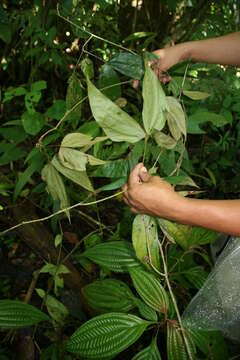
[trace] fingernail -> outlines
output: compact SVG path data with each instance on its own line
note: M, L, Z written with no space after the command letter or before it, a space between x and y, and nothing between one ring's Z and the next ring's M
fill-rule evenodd
M142 172L147 173L147 171L146 167L143 167L141 170Z

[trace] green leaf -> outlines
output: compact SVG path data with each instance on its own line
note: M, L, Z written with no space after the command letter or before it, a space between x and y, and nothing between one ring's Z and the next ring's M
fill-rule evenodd
M94 78L94 68L92 60L88 58L86 58L82 60L81 65L81 69L85 76L89 78L90 79Z
M44 159L42 154L39 153L33 158L31 163L23 173L22 173L17 182L14 191L13 200L15 201L21 192L26 183L28 182L30 178L36 171L40 171L41 167L42 169Z
M27 111L23 113L21 118L24 129L25 130L27 134L34 135L38 134L44 125L44 117L41 113L37 112L31 113Z
M88 78L88 93L90 105L93 115L98 124L100 125L108 137L113 141L119 142L122 141L134 143L144 138L145 134L144 132L137 122L119 107L113 102L105 96L93 85Z
M116 55L110 60L108 64L109 64L117 71L124 75L131 77L131 78L141 80L142 77L144 73L144 69L143 62L142 58L138 55L132 54L128 52L123 52Z
M189 356L187 352L186 347L181 330L175 321L171 322L169 321L167 325L167 352L168 360L189 360ZM196 359L195 358L196 349L193 340L188 333L184 329L185 333L185 336L187 340L188 344L188 347L191 353L192 359Z
M64 148L61 147L59 153L59 159L64 167L75 170L80 171L84 171L86 170L86 166L88 163L93 166L105 164L106 162L100 159L98 159L91 155L86 154L83 152L74 149Z
M47 189L48 191L51 195L54 201L59 199L60 203L60 209L64 209L68 207L69 207L70 203L69 202L64 184L62 179L58 172L55 168L50 162L49 164L45 165L41 173L43 181L47 182ZM65 211L68 218L70 221L70 214L68 209L67 211Z
M157 321L158 319L158 317L156 311L154 310L144 302L141 300L135 297L134 302L138 309L141 316L146 319L152 321Z
M55 247L57 247L62 244L63 235L61 234L57 234L55 238L54 243Z
M49 321L49 317L45 314L33 306L19 301L11 300L0 300L0 328L5 329L15 329L27 327L37 324L42 321Z
M83 147L90 144L92 140L92 136L80 133L70 133L66 135L62 141L61 146L61 147L74 148L78 148Z
M98 280L88 285L83 288L83 293L90 307L94 309L100 310L106 312L112 311L121 312L127 312L135 307L133 300L133 295L129 287L122 281L115 279L107 279L103 280Z
M67 316L68 316L69 312L67 308L58 300L52 296L48 294L46 294L44 290L40 289L36 289L36 291L41 298L44 299L45 304L47 308L48 312L52 319L56 321L58 324L63 325Z
M205 92L195 91L183 90L183 94L193 100L203 100L209 97L210 95L210 94Z
M171 134L175 140L179 140L181 133L185 136L186 136L186 120L184 112L181 105L178 101L178 100L173 97L168 96L167 98L168 106L169 110L166 113L167 120L169 129L171 133Z
M127 272L129 268L135 267L139 265L137 260L133 249L131 244L127 242L123 241L115 241L99 244L85 251L81 256L84 256L101 266L105 267L110 270L117 272Z
M126 178L129 174L129 165L127 161L122 159L117 160L113 161L108 161L108 162L101 166L95 171L92 174L93 177L97 177L116 178L121 178L125 177Z
M94 190L90 181L86 173L86 171L78 171L66 168L59 162L56 156L54 156L54 158L52 160L52 165L62 174L69 179L82 187L87 190L92 192Z
M66 110L68 110L72 109L75 105L81 101L83 95L82 94L82 87L81 82L78 78L74 72L69 79L66 97ZM80 119L81 115L82 104L80 103L67 117L68 120L78 121Z
M165 133L155 130L154 133L154 138L157 144L158 145L163 148L168 149L172 149L176 146L177 142L177 141L170 136L165 134Z
M47 82L43 80L42 80L35 82L31 84L31 92L41 92L39 91L43 90L47 88Z
M161 356L158 348L156 338L154 338L151 344L146 348L141 351L132 358L132 360L161 360ZM171 359L173 360L175 358Z
M182 272L183 274L191 284L193 287L200 290L204 283L208 275L208 273L206 272L202 266L194 266L196 267L192 267L189 269L185 270Z
M46 112L46 116L47 116L52 119L60 120L64 115L66 111L66 104L64 100L63 100L58 99L54 101L53 105L48 108Z
M151 217L147 215L137 215L134 220L132 228L132 240L133 246L135 250L137 258L148 268L151 269L151 267L149 264L150 261L155 268L160 269L159 249L158 240L158 235L157 228L155 220Z
M8 16L6 12L4 10L1 4L0 5L0 38L5 42L8 44L11 42L11 28L8 20Z
M173 241L180 245L184 250L188 250L192 246L197 246L207 244L215 241L218 235L218 233L214 231L199 227L195 227L187 225L178 224L173 222L167 221L169 220L158 219L159 224Z
M205 132L203 130L199 128L199 125L205 123L209 122L213 124L214 126L219 127L226 126L224 125L229 124L229 121L223 115L210 112L206 111L198 111L192 115L188 117L188 127L187 132L191 134L200 134Z
M98 85L101 90L103 94L112 100L115 100L121 97L121 91L120 80L117 74L114 69L110 65L106 64L104 64L101 68L99 75L99 78ZM106 87L110 87L106 89L102 89Z
M98 316L84 323L72 336L67 344L66 349L71 352L79 355L82 357L92 359L104 359L113 357L130 346L139 338L150 323L131 314L115 313L110 313Z
M167 98L166 97L159 80L146 61L145 69L145 73L143 81L143 91L142 89L143 97L143 109L142 114L144 127L147 133L151 134L152 129L155 128L159 130L162 130L165 124L166 119L164 113L168 108Z
M160 282L155 275L149 272L145 271L139 267L129 269L130 274L134 285L139 295L145 302L149 306L155 310L165 314L169 306L169 301L168 296L165 290L160 283Z

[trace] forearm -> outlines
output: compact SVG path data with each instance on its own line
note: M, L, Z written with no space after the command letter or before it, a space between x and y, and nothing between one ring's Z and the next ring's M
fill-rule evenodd
M231 235L240 236L240 200L202 200L194 199L184 198L180 200L177 206L175 216L172 214L173 218L174 216L176 222L203 227L225 233Z
M188 42L176 45L182 55L180 60L187 60L189 59L193 61L199 62L216 63L224 65L229 65L240 66L240 32L236 32L228 35L219 37L205 40Z

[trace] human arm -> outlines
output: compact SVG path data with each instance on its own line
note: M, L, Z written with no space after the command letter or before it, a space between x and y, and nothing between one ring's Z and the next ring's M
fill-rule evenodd
M223 36L204 40L184 42L167 48L163 48L152 52L157 55L159 59L151 63L159 79L164 82L171 79L162 74L174 65L182 61L188 60L196 62L202 62L226 65L240 66L240 31Z
M125 192L124 197L125 202L130 206L133 213L142 213L175 221L179 223L204 227L231 235L240 236L240 200L203 200L199 199L185 198L175 192L171 186L157 176L150 176L141 162L135 167L130 176L129 181L124 187Z

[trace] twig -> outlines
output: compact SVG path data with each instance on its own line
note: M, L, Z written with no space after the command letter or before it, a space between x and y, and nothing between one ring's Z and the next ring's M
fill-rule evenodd
M9 232L20 227L24 225L40 222L48 220L57 215L61 214L65 212L73 209L79 206L88 206L100 203L118 196L124 193L126 191L121 191L119 192L114 194L110 196L94 201L86 203L83 202L77 203L73 205L66 208L60 210L56 212L42 218L35 219L27 221L22 221L22 222L7 229L1 232L0 231L0 236L4 235Z
M135 52L123 46L106 39L103 38L95 34L94 34L80 26L76 24L70 20L61 15L59 9L59 4L57 4L57 15L64 20L82 31L88 34L97 39L107 43L111 45L115 46L121 49L131 53L135 55Z
M24 299L24 302L28 304L29 303L32 296L32 294L36 286L40 272L38 269L37 271L33 272L33 277L27 292Z
M169 292L175 309L178 320L183 338L185 344L186 350L190 360L193 360L192 355L187 337L186 337L184 328L183 327L182 321L177 304L174 294L172 290L170 282L168 276L168 272L164 254L161 242L160 242L158 238L158 241L160 252L162 259L165 277Z

